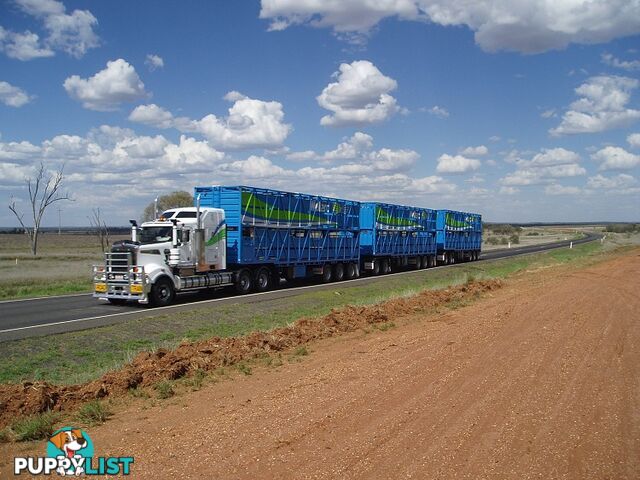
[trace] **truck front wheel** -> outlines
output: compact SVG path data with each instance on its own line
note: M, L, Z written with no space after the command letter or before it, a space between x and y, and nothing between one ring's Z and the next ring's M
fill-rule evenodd
M153 284L150 293L150 305L157 307L166 306L172 303L175 297L175 292L173 284L169 278L162 278Z

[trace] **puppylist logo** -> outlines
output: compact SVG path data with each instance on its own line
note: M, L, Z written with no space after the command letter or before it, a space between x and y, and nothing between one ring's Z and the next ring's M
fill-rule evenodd
M49 475L56 474L61 476L100 475L129 475L134 461L133 457L94 457L94 445L87 433L80 429L69 427L65 427L55 432L49 439L45 457L15 457L14 462L14 475L20 475L24 473L35 475Z

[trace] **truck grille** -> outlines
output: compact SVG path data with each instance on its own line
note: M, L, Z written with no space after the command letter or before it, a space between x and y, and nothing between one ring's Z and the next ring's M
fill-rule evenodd
M105 265L107 274L111 273L124 274L128 274L131 264L131 252L124 252L122 253L105 253Z

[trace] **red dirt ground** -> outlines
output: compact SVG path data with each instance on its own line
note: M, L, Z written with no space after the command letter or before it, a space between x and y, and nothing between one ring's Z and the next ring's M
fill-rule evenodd
M386 322L392 317L409 313L422 312L453 302L459 302L476 298L483 293L499 288L501 283L495 279L450 287L442 290L424 291L415 297L394 299L381 304L367 307L349 306L335 310L320 319L300 319L290 326L275 329L268 332L255 332L245 336L226 338L214 337L200 342L184 342L174 350L160 349L154 352L143 352L137 355L132 362L121 369L104 374L100 379L77 385L55 385L45 382L29 382L0 385L0 427L7 425L18 416L23 416L49 411L68 411L85 401L126 395L131 388L151 386L163 380L176 380L198 370L211 371L270 353L278 352L313 341L359 330L368 326Z
M132 405L104 425L89 430L99 456L134 455L133 478L222 478L226 479L299 478L497 478L640 479L640 256L637 252L580 270L554 269L533 273L490 293L470 306L442 314L412 312L409 305L393 319L398 328L365 334L362 330L311 343L313 353L305 359L215 384L148 410ZM4 461L25 448L13 444L0 447L0 470L10 466Z

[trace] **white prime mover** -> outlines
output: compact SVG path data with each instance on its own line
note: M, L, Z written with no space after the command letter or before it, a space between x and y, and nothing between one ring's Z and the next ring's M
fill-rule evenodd
M170 304L178 292L234 285L243 293L244 279L235 272L226 272L226 227L224 209L189 207L168 210L154 221L143 223L140 227L132 220L132 239L116 242L109 253L105 253L104 265L94 265L94 296L116 304L130 301L161 306Z

